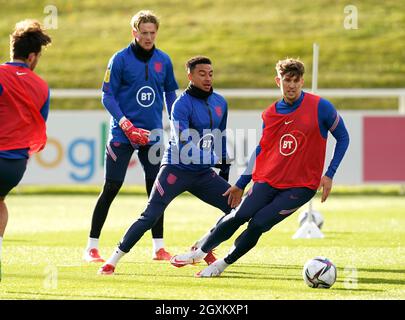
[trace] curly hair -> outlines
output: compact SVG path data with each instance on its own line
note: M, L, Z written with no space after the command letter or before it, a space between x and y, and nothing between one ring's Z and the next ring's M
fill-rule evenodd
M302 62L298 59L290 58L286 58L286 59L278 61L275 68L279 76L283 76L286 75L294 77L295 76L300 77L298 78L302 77L305 72L305 67L303 62Z
M12 59L27 59L30 53L37 53L41 52L42 46L46 46L51 43L51 39L49 35L47 35L44 29L40 23L36 20L27 19L16 23L14 32L10 36L10 55Z

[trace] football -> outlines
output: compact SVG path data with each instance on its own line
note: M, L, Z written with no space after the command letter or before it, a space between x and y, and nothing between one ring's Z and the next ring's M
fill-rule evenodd
M318 227L320 229L322 228L324 221L322 214L320 212L312 210L313 220L314 222ZM298 218L299 224L301 227L302 225L306 220L308 217L308 211L303 211L299 214Z
M329 288L335 283L337 275L337 271L335 266L332 261L324 257L316 257L313 259L311 259L306 262L303 269L303 278L305 282L309 287L314 288Z

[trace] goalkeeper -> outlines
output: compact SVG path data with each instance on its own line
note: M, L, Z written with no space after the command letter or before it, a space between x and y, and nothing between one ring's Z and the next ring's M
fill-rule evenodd
M99 238L111 204L122 186L132 154L136 149L138 157L143 168L147 194L149 195L160 166L161 154L159 146L162 142L163 133L162 116L164 98L169 114L173 102L176 98L176 91L178 87L174 74L171 59L167 54L155 47L155 42L159 27L159 20L153 12L144 10L139 12L132 18L130 23L133 37L133 41L125 48L114 54L110 60L106 71L102 89L102 102L104 106L111 115L109 140L106 145L105 158L105 182L94 209L92 217L90 234L83 258L88 262L104 262L99 252ZM152 229L153 247L153 252L152 256L154 260L170 260L170 254L164 249L163 232L163 214ZM151 137L148 133L153 129Z

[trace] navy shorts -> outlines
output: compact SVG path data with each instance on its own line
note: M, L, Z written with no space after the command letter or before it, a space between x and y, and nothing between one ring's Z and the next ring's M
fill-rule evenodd
M25 172L27 164L27 158L21 159L10 159L0 158L0 197L4 198L21 180Z
M106 145L105 164L105 180L124 182L125 177L132 154L135 150L132 145L124 143L112 142ZM145 179L155 179L159 171L161 158L161 154L160 149L155 146L145 145L147 146L139 146L137 150L137 155L145 173Z

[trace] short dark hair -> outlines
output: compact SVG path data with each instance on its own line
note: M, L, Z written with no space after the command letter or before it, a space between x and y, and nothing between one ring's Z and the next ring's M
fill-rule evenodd
M208 57L204 56L196 56L189 59L186 64L186 69L190 71L188 72L191 72L195 69L196 65L201 64L207 64L211 65L212 64L210 59Z
M302 62L298 59L291 58L287 58L283 60L279 60L277 64L276 65L276 70L278 75L284 76L285 75L292 76L302 77L305 72L305 67L303 62Z
M41 25L37 20L32 20L29 19L18 22L15 26L15 30L10 36L10 55L12 59L27 59L30 53L37 53L41 52L42 46L46 46L51 43L51 39L45 32L45 31Z

